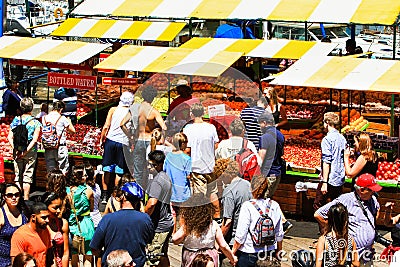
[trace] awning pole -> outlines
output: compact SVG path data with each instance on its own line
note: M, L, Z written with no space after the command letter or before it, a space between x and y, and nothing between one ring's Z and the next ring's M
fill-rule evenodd
M333 90L331 87L330 92L330 111L332 111L333 107L333 100L332 102L333 98L332 100L333 96Z
M348 124L350 124L350 108L351 96L351 92L352 91L348 90L348 116L347 114L348 120Z
M305 41L307 41L308 37L308 31L307 22L305 22L304 26L305 24Z
M341 115L342 107L341 103L342 105L342 92L339 88L339 131L341 131L342 125L342 117Z
M95 126L98 127L98 102L97 87L97 82L96 83L95 92ZM98 77L98 71L96 75L96 82L97 81Z
M192 30L193 31L192 27L193 27L192 23L192 19L190 17L189 22L189 38L191 39L193 34Z
M395 96L393 93L391 96L391 120L390 135L393 136L394 136L394 108ZM393 26L393 60L397 59L396 58L396 47L397 23L397 19L396 22Z

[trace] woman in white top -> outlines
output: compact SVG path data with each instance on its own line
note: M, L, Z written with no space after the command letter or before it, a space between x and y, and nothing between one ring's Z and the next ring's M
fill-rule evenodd
M113 107L109 110L106 121L103 127L100 139L100 143L104 146L103 160L102 164L104 173L102 182L103 186L102 199L102 203L106 204L108 196L107 189L115 187L110 184L110 173L114 172L116 174L115 185L116 186L124 173L129 172L124 155L124 146L129 149L129 139L122 130L120 126L121 122L129 112L129 108L134 100L134 95L129 92L123 92L120 98L119 106Z
M201 194L194 194L181 208L181 214L180 229L173 235L172 240L174 244L178 244L183 243L182 258L181 266L186 267L190 266L194 258L201 253L206 254L213 258L214 264L217 267L219 263L218 256L218 252L215 246L217 244L221 250L230 261L232 265L236 264L237 260L225 240L220 227L213 219L214 207L210 202L208 198L206 198Z
M266 111L268 111L272 113L274 118L275 123L275 127L279 129L284 128L288 123L288 121L285 107L281 104L280 104L278 100L278 96L276 91L273 87L269 87L264 90L265 97L268 103L270 103L266 107Z
M264 253L260 256L276 256L282 249L282 242L284 235L282 223L282 213L278 203L268 198L264 200L264 195L268 188L268 181L266 177L261 175L259 176L254 176L251 182L251 187L253 198L250 200L243 203L240 212L235 236L235 240L232 251L238 258L238 262L237 266L242 267L247 267L254 266L260 254L258 253ZM274 226L275 236L275 242L273 245L267 246L262 245L258 246L253 243L252 234L257 222L261 215L254 204L255 203L264 213L269 205L269 210L268 215L272 220Z

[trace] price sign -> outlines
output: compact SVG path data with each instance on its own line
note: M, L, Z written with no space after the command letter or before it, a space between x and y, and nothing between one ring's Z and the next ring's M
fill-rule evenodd
M225 104L220 104L218 105L209 106L208 109L208 113L210 118L212 117L221 116L225 116Z

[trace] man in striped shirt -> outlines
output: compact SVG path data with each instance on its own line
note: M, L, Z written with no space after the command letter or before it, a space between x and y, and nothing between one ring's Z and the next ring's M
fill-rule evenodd
M373 259L374 251L373 246L375 235L375 218L379 218L379 212L380 206L374 193L379 191L383 188L377 184L374 176L370 174L363 174L357 178L355 186L355 192L346 193L320 208L315 212L314 216L318 222L326 228L328 223L327 220L329 208L337 203L341 203L347 208L349 217L348 220L349 234L353 237L357 247L360 262L360 266L373 266ZM366 214L365 216L362 206L364 207Z
M245 138L253 142L258 151L259 147L259 140L262 134L261 131L260 126L258 122L258 118L261 114L265 112L265 110L267 103L265 98L261 97L258 101L254 101L250 103L250 107L243 109L240 115L240 117L243 122L245 126L246 131L245 134Z

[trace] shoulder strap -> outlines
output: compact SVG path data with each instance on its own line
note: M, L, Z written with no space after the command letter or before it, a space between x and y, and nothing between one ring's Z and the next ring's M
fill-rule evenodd
M269 213L272 202L272 201L270 198L268 202L267 201L266 212L267 216Z
M257 205L255 201L251 200L250 203L254 204L253 205L257 210L260 214L261 215L263 215L263 213L259 206Z
M75 206L74 205L73 194L74 194L72 190L71 189L69 196L70 194L71 204L72 208L75 216L75 218L77 222L78 230L80 234L81 237L82 235L82 233L79 220L77 215Z
M244 138L243 139L243 148L247 148L248 142L248 140Z
M60 119L61 119L62 115L60 113L60 115L56 121L54 125L55 127Z
M364 215L367 219L372 228L376 231L375 227L372 223L368 216L367 212L359 197L355 191L354 193L356 198L362 210Z

